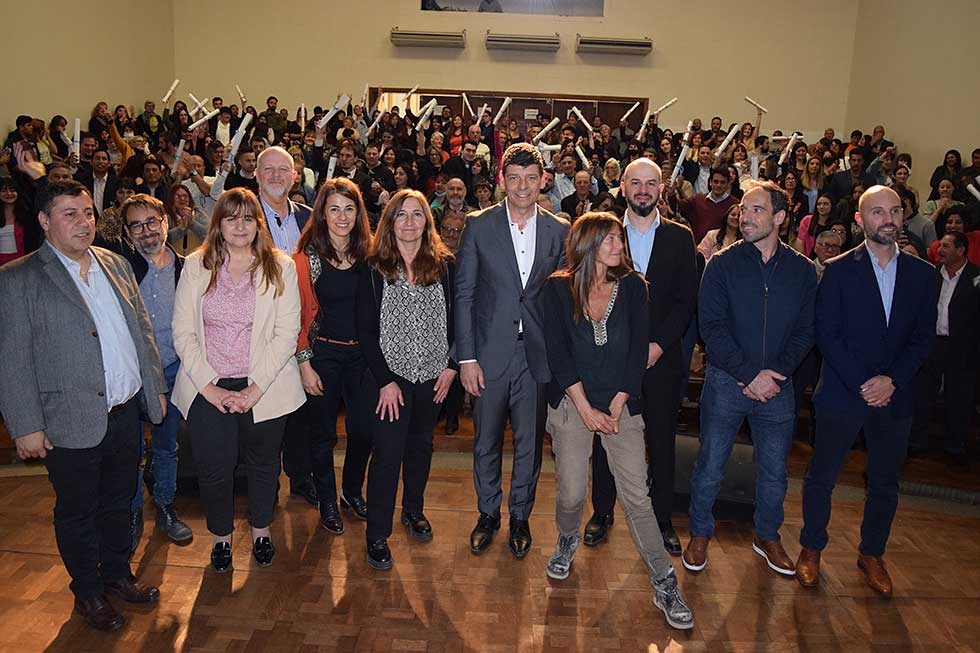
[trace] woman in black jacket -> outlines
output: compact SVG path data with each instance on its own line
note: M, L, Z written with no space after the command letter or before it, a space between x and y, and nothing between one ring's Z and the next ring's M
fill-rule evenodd
M408 189L397 192L389 201L379 221L369 261L369 272L361 277L357 302L357 331L370 374L364 388L371 393L376 417L373 421L373 453L368 473L367 561L373 569L389 570L393 563L387 540L391 533L399 473L403 469L402 521L414 539L425 541L432 539L432 528L423 513L423 497L431 463L433 430L440 406L456 377L458 366L450 359L453 343L453 255L441 241L425 197L418 191Z

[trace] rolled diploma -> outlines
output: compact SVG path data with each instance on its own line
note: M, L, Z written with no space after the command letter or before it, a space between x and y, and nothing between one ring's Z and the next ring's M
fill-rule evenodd
M751 175L753 179L758 180L759 176L759 172L760 164L758 155L751 158Z
M471 115L476 115L473 110L465 93L462 93L462 97L464 105Z
M424 108L423 112L418 120L417 125L419 127L430 118L435 109L437 105L437 100L433 98Z
M683 143L686 144L688 143L693 125L693 120L689 120L683 139Z
M978 200L980 200L980 192L975 185L969 184L966 189Z
M328 113L323 116L317 124L317 127L321 129L328 124L331 119L345 106L349 103L350 97L344 94L330 110Z
M178 85L179 83L179 79L175 79L162 99L162 103L166 103L169 99Z
M497 113L492 122L493 125L496 125L499 121L508 107L509 107L512 101L512 97L506 97L500 108Z
M306 112L305 103L301 103L300 112L300 122L301 132L305 133L306 119Z
M573 106L572 110L576 115L579 119L585 126L590 133L593 132L593 128L585 118L578 108L577 106Z
M582 150L580 145L576 145L575 149L582 163L585 168L590 168L590 163L585 155L583 150Z
M777 164L783 165L788 157L791 151L795 145L798 139L798 135L795 131L790 137L786 147L781 154Z
M560 119L557 117L555 117L533 138L532 143L538 143L545 136L556 126L560 123Z
M174 161L171 167L171 174L176 174L179 164L180 160L182 156L186 141L182 138L179 143L175 154Z
M400 109L400 113L404 114L406 108L409 100L412 95L416 92L420 85L416 85L406 93L403 97L401 101L398 105Z
M547 145L537 144L537 149L540 151L557 151L561 149L563 145L559 144L551 145Z
M676 96L661 106L653 112L655 115L659 116L660 113L671 106L679 100Z
M241 123L233 136L229 151L228 162L232 163L239 149L248 127L252 119L252 113L246 113Z
M745 96L745 100L760 110L764 113L768 113L768 110L753 99L748 96Z
M383 116L388 114L387 110L384 112L380 112L378 116L368 129L367 133L369 134L373 132L376 128Z
M239 96L243 103L247 100L246 99L239 85L235 84L235 87L239 95Z
M638 100L621 118L620 122L625 122L635 109L639 107L641 103Z
M72 149L74 154L79 154L80 150L80 119L75 117L74 122L74 132L72 144Z
M725 151L729 146L734 139L738 132L737 128L733 128L726 136L721 145L716 152L715 159L715 164L717 164L719 160Z
M337 162L337 156L331 156L329 160L327 172L327 179L332 179L333 177Z
M208 98L206 98L202 101L198 101L193 95L189 94L189 95L196 104L196 106L189 112L192 117L199 112L205 113L204 107L208 101Z
M216 116L220 113L220 109L214 109L192 124L187 128L191 131L203 125L212 118Z
M486 103L481 107L481 108L479 112L476 116L477 120L479 121L487 110L488 110L490 104Z
M686 159L689 149L689 145L685 142L683 145L673 171L670 180L670 184L673 185L680 174L683 167L683 163Z
M362 95L361 101L361 105L362 109L366 109L366 105L368 101L369 91L369 85L370 84L366 83Z

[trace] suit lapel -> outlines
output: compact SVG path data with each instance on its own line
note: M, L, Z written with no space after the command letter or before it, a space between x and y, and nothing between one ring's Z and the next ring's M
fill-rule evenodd
M44 264L44 270L57 288L80 308L88 312L88 308L77 287L59 258L49 244L45 244L37 251Z
M501 203L498 213L492 223L496 229L499 245L503 249L504 253L503 257L507 262L507 266L511 270L514 280L517 284L518 288L521 288L520 274L519 267L510 231L511 227L507 215L507 210Z
M864 245L859 245L856 254L859 260L864 259L864 272L861 276L863 277L867 290L866 292L877 299L875 303L877 308L876 315L882 332L886 332L888 328L888 320L886 316L880 289L877 282L877 277L873 267L875 263ZM894 299L892 310L894 311Z
M552 225L550 220L545 220L543 216L539 213L535 218L536 222L535 235L535 254L531 270L528 276L528 286L535 279L536 275L540 272L542 264L542 260L550 254L550 245L552 238L551 231Z
M273 311L273 305L275 290L275 286L270 284L267 289L260 269L255 276L256 295L255 306L250 341L250 369L256 353L261 350L260 345L261 333L265 323Z

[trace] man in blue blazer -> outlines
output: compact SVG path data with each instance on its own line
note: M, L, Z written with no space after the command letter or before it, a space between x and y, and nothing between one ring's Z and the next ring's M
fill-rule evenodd
M937 294L933 267L926 262L900 251L895 242L902 231L903 215L901 199L892 189L874 185L860 197L858 221L865 228L866 242L827 263L816 299L816 341L823 357L822 376L813 398L817 411L815 447L804 482L803 506L804 522L800 539L802 548L797 565L797 578L805 588L818 584L820 553L827 544L832 492L840 470L859 431L863 428L867 445L867 493L858 562L869 586L883 596L890 596L893 587L882 559L897 505L898 484L910 434L917 372L928 356L934 337L937 314Z

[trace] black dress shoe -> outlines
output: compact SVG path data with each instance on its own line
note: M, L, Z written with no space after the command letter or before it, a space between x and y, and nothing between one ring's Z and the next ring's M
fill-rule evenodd
M193 537L193 533L186 523L182 521L176 513L174 505L172 504L166 506L156 506L156 527L167 534L168 538L173 542L177 544L185 544L190 542Z
M342 490L340 501L341 508L352 511L355 517L360 520L366 521L368 517L368 508L366 502L362 496L358 495L352 495L349 499Z
M660 526L666 552L671 555L678 556L682 554L682 547L677 532L669 521L668 523Z
M229 542L218 542L214 544L211 554L211 562L212 566L217 573L222 573L227 571L231 568L232 562L231 546Z
M452 416L446 418L445 434L452 435L459 431L459 421L458 416Z
M430 523L422 513L404 513L403 511L401 518L402 523L409 528L409 532L412 538L421 541L429 541L434 537Z
M290 494L296 496L300 496L312 505L317 506L319 502L316 489L311 479L304 479L294 484L291 481L290 488Z
M320 508L320 523L323 528L332 533L339 535L344 532L344 525L336 503L321 503Z
M594 513L586 525L583 539L583 543L588 546L595 546L607 539L607 530L614 524L614 517L613 513L602 515Z
M105 594L119 598L129 603L152 603L158 601L160 594L158 588L136 582L132 577L104 583Z
M75 599L74 609L86 622L92 628L103 631L111 631L119 629L124 623L124 619L109 602L104 595L83 600Z
M493 516L481 512L478 521L470 536L470 545L471 551L475 554L479 554L491 544L494 536L494 532L500 528L501 524L501 520L499 515Z
M390 550L385 539L371 543L370 541L367 546L367 563L374 569L384 571L390 570L393 565L393 561Z
M510 526L509 549L516 559L522 559L530 552L532 540L528 521L514 518L510 518Z
M259 566L265 567L271 565L275 552L275 548L270 537L258 537L253 542L253 556Z
M143 511L142 506L136 511L131 513L131 527L130 531L131 539L129 556L132 557L138 547L144 530Z

